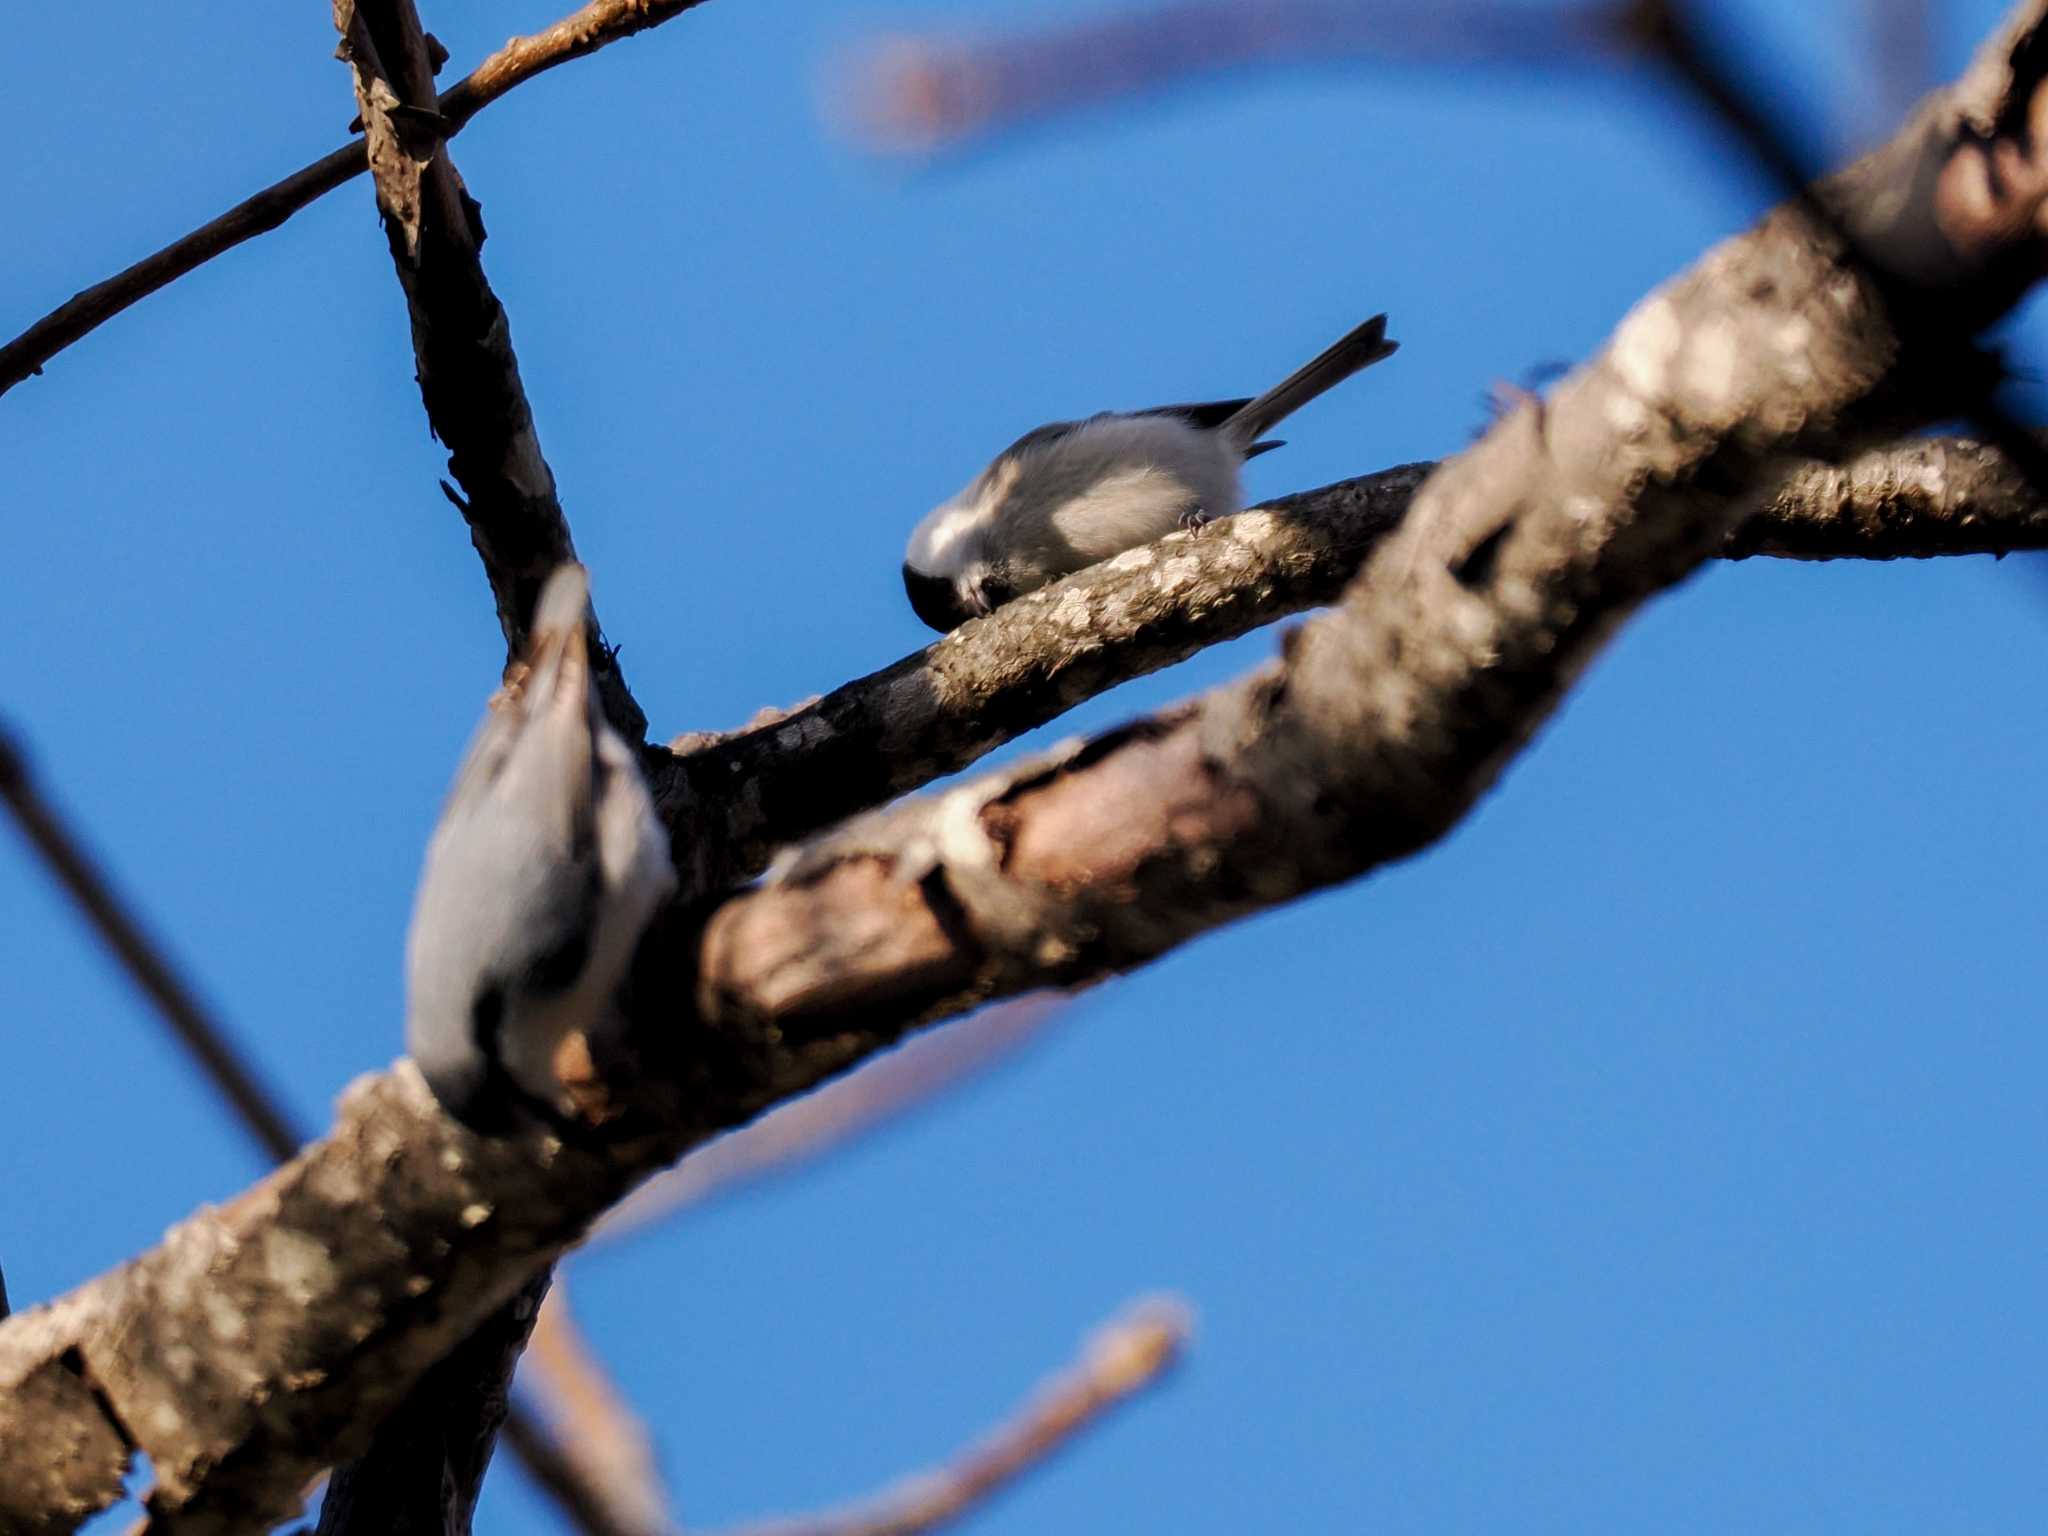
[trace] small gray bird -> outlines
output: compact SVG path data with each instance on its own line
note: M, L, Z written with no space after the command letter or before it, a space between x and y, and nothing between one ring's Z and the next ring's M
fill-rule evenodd
M1244 460L1283 444L1260 439L1265 432L1317 396L1398 349L1385 335L1384 314L1364 323L1274 388L1255 398L1169 406L1044 425L1018 439L961 491L927 515L911 536L902 569L906 594L919 619L942 632L1072 572L1182 528L1193 528L1243 509L1239 469Z
M666 842L632 748L602 717L592 683L586 637L587 579L583 567L566 563L551 574L538 600L524 663L492 701L458 774L426 853L408 940L407 1048L445 1109L480 1132L503 1134L540 1123L562 1127L574 1100L562 1070L612 1019L611 1003L643 930L676 881Z

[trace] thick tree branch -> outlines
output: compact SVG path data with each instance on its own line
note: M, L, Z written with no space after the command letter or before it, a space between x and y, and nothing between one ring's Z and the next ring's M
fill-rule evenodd
M336 1466L323 1500L316 1536L451 1536L469 1532L476 1502L499 1431L509 1421L509 1382L550 1285L551 1271L543 1269L432 1369L427 1379L378 1428L372 1447L362 1458ZM540 1467L550 1468L542 1435Z
M1908 413L1880 387L1912 368L1868 284L1800 217L1778 213L1636 307L1601 357L1439 470L1336 609L1292 634L1279 661L1239 684L1065 755L870 818L809 849L770 884L726 901L702 928L688 909L669 913L623 1001L643 1027L645 1097L604 1147L479 1141L446 1119L408 1063L347 1093L333 1134L223 1208L199 1212L126 1267L0 1325L0 1529L64 1530L114 1497L132 1452L147 1454L158 1480L151 1511L162 1531L227 1532L288 1512L308 1471L354 1449L420 1373L508 1298L633 1183L709 1134L802 1089L965 1000L1135 965L1210 927L1415 851L1455 821L1541 723L1578 671L1632 609L1719 550L1745 515L1753 486L1787 455L1828 452ZM1996 142L2022 154L2043 52L2031 49L2048 0L2032 0L1915 135L1914 166L1930 132L1962 152L1965 124L2021 122ZM1899 204L1928 193L1893 154L1867 164L1837 190Z
M771 1021L784 1049L846 1044L882 1019L939 1016L1021 986L1083 982L1145 961L1211 926L1413 853L1454 824L1544 718L1585 661L1630 609L1723 547L1746 511L1744 493L1786 456L1846 441L1933 402L1903 389L1900 323L1925 336L1928 315L1902 312L1800 209L1782 211L1637 307L1603 356L1431 476L1410 517L1351 587L1341 609L1290 635L1283 659L1241 684L1076 750L864 821L806 851L765 888L735 897L712 918L700 964L699 1012L726 1023ZM2012 34L1981 60L1970 81L1997 91L1989 101L1961 91L1915 127L1911 153L1886 152L1826 189L1833 205L1860 213L1881 193L1890 213L1929 193L1926 179L1885 180L1917 162L1930 135L1946 134L1959 155L1979 153L1969 123L2020 120L2042 99L2039 53ZM2016 227L2001 260L2041 255L2031 227ZM1135 569L1162 561L1164 545L1123 557ZM2031 153L2023 136L1999 141L1999 153ZM1938 313L1954 296L1933 289L1924 298Z
M689 807L720 806L731 841L707 840L692 813L677 815L679 859L721 851L726 883L757 875L776 848L963 768L1004 743L1111 688L1288 615L1335 601L1379 543L1399 525L1434 464L1414 464L1302 492L1087 570L1009 604L922 651L756 726L729 735L680 737L657 779ZM1726 556L1889 559L2048 549L2048 513L2016 467L1996 450L1965 439L1907 439L1854 454L1837 464L1807 460L1782 475L1721 551Z
M612 1208L589 1236L595 1241L617 1240L721 1194L813 1161L848 1141L892 1121L1000 1061L1037 1035L1062 1006L1048 995L988 1009L950 1029L919 1038L701 1148ZM585 1536L668 1536L668 1503L645 1427L619 1395L568 1315L559 1281L544 1303L526 1355L520 1384L540 1390L539 1417L512 1415L502 1434L541 1489Z
M6 799L24 833L141 990L147 995L239 1122L274 1161L284 1162L306 1139L280 1101L150 938L78 839L40 792L16 743L0 725L0 799ZM510 1421L522 1459L529 1451L544 1457L549 1450L544 1432L514 1411ZM0 1319L7 1315L4 1285L0 1285ZM489 1342L480 1338L467 1347L489 1350Z
M369 168L363 143L351 142L245 200L222 215L112 277L83 290L0 348L0 394L35 374L57 354L133 304L230 249L282 224L299 210ZM679 15L703 0L594 0L531 37L515 37L439 98L443 136L453 136L478 112L517 85L549 69Z
M531 1144L471 1139L443 1116L411 1068L365 1081L344 1095L335 1132L225 1206L201 1209L148 1253L53 1305L27 1310L0 1327L0 1531L65 1531L116 1497L129 1455L146 1454L156 1481L148 1503L156 1533L260 1530L296 1511L306 1481L330 1464L361 1452L425 1367L442 1358L529 1281L538 1264L581 1228L593 1189L622 1193L627 1176L616 1159L564 1148L537 1171Z
M1792 471L1756 515L1743 522L1720 552L1728 560L1763 555L1797 559L1916 559L1967 554L2003 555L2048 548L2048 507L2033 490L2022 470L1997 448L1967 439L1920 438L1873 447L1835 463L1809 462Z

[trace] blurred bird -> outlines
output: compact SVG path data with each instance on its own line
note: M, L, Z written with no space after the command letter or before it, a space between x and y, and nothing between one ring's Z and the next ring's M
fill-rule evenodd
M1261 435L1311 400L1398 349L1385 335L1384 314L1364 323L1282 382L1256 398L1168 406L1043 425L1013 443L963 490L928 514L912 534L903 565L904 588L919 619L942 632L1072 572L1182 528L1195 528L1243 509L1239 469L1245 459L1284 445Z
M501 1135L539 1122L562 1128L589 1084L589 1044L612 1020L612 1002L643 930L676 881L666 843L632 747L604 720L592 685L586 636L587 578L582 566L566 564L554 570L537 601L526 657L491 704L469 749L428 847L408 939L407 1047L444 1108L476 1130Z

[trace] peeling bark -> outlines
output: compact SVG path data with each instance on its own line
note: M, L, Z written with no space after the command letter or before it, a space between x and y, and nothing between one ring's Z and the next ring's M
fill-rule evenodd
M149 1503L156 1531L242 1532L292 1514L311 1475L360 1449L418 1376L524 1285L538 1263L578 1235L594 1211L588 1202L623 1193L631 1177L616 1154L475 1139L442 1114L417 1072L408 1064L350 1087L328 1136L224 1206L202 1208L146 1253L52 1306L32 1308L0 1325L0 1530L69 1530L86 1511L117 1498L129 1446L147 1456L157 1482ZM59 1472L69 1485L61 1507L41 1490ZM30 1390L46 1399L38 1412L24 1412Z

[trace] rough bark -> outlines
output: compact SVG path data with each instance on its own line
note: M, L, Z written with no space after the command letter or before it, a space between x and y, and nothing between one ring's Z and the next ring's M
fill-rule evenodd
M481 208L468 193L444 148L447 126L440 114L425 37L412 4L334 0L335 21L352 69L377 200L411 319L418 384L435 434L449 450L449 469L461 491L442 486L466 520L491 586L509 658L524 653L528 620L541 586L557 565L577 558L551 470L542 454L511 342L509 320L482 270L480 253L485 237ZM593 619L593 668L607 715L629 741L644 739L646 723Z
M1283 617L1335 601L1378 544L1400 524L1435 463L1407 465L1301 492L1076 574L968 624L929 648L740 732L679 737L654 771L678 835L677 860L694 860L707 890L757 875L778 848L969 765L987 753L1106 690ZM1778 478L1720 552L1725 557L1897 559L2048 548L2048 506L1998 450L1963 439L1908 439L1871 448L1836 463L1799 462Z
M1291 635L1280 660L1241 683L1067 754L858 822L798 855L771 884L726 900L704 923L678 909L658 929L626 998L650 1053L644 1098L606 1146L475 1140L443 1117L409 1064L359 1083L344 1097L335 1131L224 1208L199 1212L147 1253L53 1304L0 1323L0 1529L64 1530L117 1495L130 1448L150 1457L158 1483L150 1508L159 1531L227 1532L288 1513L308 1472L358 1448L414 1381L637 1180L694 1143L967 1000L1134 965L1218 923L1414 851L1457 819L1540 723L1601 641L1646 597L1677 582L1725 543L1784 456L1832 448L1910 413L1880 387L1903 376L1898 331L1866 280L1798 213L1778 213L1636 307L1601 357L1439 470L1336 608ZM1953 94L1913 127L1915 161L1935 134L1966 154L1965 125L2022 123L2040 84L2034 38L2048 0L2030 0ZM1902 204L1930 194L1894 152L1837 189Z
M1797 469L1757 515L1742 523L1720 553L1729 560L1761 555L1800 559L1917 559L1959 554L2004 554L2048 548L2048 505L2009 458L1991 446L1965 439L1923 438L1871 448L1837 463L1810 463Z
M410 1066L359 1082L343 1096L335 1131L225 1206L200 1209L145 1254L51 1306L32 1308L0 1326L0 1531L62 1531L117 1497L130 1450L147 1456L155 1482L149 1506L156 1531L248 1531L293 1513L307 1481L328 1464L359 1452L416 1378L526 1283L537 1265L583 1227L594 1191L623 1192L629 1177L614 1155L473 1139L444 1117Z
M541 586L560 563L576 558L550 469L542 456L504 313L481 268L481 210L464 188L445 147L447 129L431 82L440 57L411 0L334 0L341 59L349 66L379 208L408 308L422 401L468 499L442 487L464 514L491 583L510 657L525 654L528 624ZM544 1268L446 1357L427 1371L360 1459L339 1464L329 1484L319 1523L320 1536L466 1535L499 1430L508 1419L510 1382L549 1279ZM592 673L608 717L637 742L646 722L591 616ZM542 38L530 58L568 57Z

